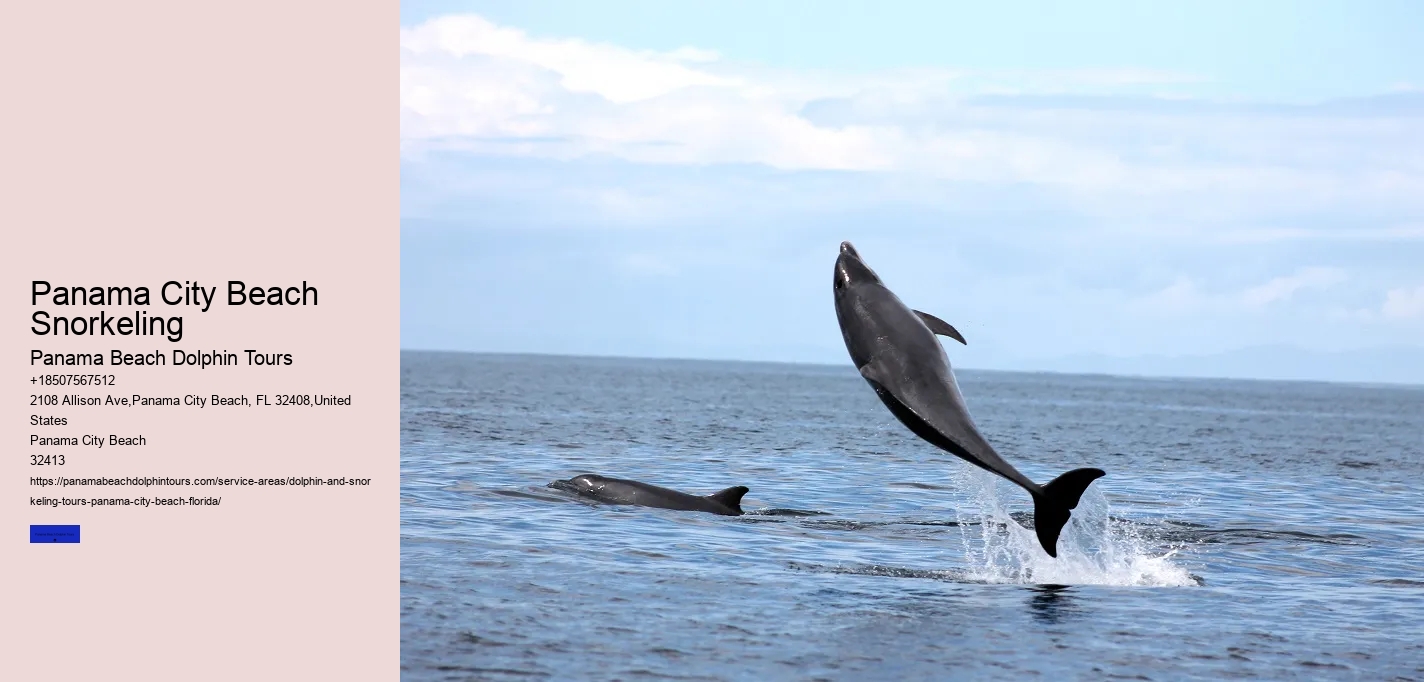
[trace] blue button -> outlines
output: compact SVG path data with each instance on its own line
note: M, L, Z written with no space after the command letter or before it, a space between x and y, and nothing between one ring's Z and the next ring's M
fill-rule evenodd
M30 525L30 543L80 543L80 525Z

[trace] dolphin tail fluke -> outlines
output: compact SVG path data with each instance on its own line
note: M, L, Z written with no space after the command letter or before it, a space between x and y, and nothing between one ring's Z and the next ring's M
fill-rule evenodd
M1091 482L1106 474L1103 470L1094 468L1080 468L1065 473L1043 486L1041 494L1034 495L1035 516L1034 520L1035 532L1042 547L1052 558L1057 556L1056 543L1062 529L1071 516L1071 510L1076 508L1083 493Z

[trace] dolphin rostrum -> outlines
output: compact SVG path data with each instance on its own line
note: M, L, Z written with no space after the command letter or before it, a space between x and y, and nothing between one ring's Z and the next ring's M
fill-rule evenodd
M605 477L593 474L583 474L570 479L551 482L548 487L563 490L611 504L622 504L691 511L699 511L732 516L743 515L739 502L749 489L744 486L735 486L707 496L698 496L637 481Z
M1034 502L1035 533L1045 552L1056 558L1056 541L1087 486L1105 472L1095 468L1074 469L1040 487L1004 460L977 430L969 414L937 334L966 343L962 335L949 324L929 314L910 309L882 283L849 242L842 242L834 273L834 297L837 316L846 346L856 367L895 417L922 439L965 460L1014 482L1029 492Z

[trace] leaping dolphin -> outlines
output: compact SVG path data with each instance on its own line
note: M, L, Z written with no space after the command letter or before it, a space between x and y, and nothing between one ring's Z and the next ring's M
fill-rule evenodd
M894 416L922 439L965 460L1016 483L1030 493L1034 502L1035 532L1044 551L1056 558L1056 541L1087 486L1106 472L1095 468L1074 469L1040 487L1005 461L977 430L969 414L937 333L967 344L958 331L938 317L908 308L863 261L850 242L842 242L834 273L834 294L837 316L849 354L857 368Z
M548 487L563 490L611 504L623 504L692 511L699 511L732 516L744 514L739 503L748 490L746 486L734 486L708 496L698 496L633 480L619 479L590 474L583 474L570 479L551 482Z

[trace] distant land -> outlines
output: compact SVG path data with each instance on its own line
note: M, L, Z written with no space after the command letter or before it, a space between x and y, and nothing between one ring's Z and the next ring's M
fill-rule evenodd
M1304 380L1355 383L1424 384L1424 348L1401 346L1337 352L1315 351L1287 345L1270 345L1251 347L1215 354L1175 356L1152 355L1118 357L1096 354L1077 354L1050 359L1024 360L1011 363L997 363L984 369L1018 369L1030 371L1195 378L1232 378L1278 380Z
M1341 383L1418 385L1424 388L1424 347L1399 346L1340 352L1315 351L1287 345L1250 347L1217 354L1175 356L1151 355L1120 357L1097 354L1082 354L1036 359L999 357L987 362L955 362L955 367L960 369L1083 374L1102 374L1124 376L1320 381ZM814 359L803 361L749 357L713 357L695 358L682 355L639 355L614 353L576 353L542 352L524 353L513 350L478 350L419 348L403 348L402 351L427 352L470 352L483 354L550 355L668 359L720 362L789 362L793 364L843 365L849 369L849 361L829 361L824 352L811 353Z

